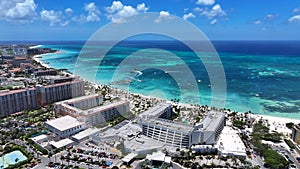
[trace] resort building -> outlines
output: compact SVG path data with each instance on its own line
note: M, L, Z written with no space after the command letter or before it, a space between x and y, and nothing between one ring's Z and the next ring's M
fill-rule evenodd
M171 121L170 119L172 115L171 108L171 104L162 103L144 112L138 116L137 120L138 124L142 129L142 134L166 144L170 146L175 147L183 148L188 147L192 145L205 144L215 144L225 124L225 118L224 114L216 112L211 112L198 124L194 126L194 125Z
M99 94L95 94L93 95L85 96L76 98L55 103L54 107L57 114L68 115L72 116L79 119L79 120L87 123L93 125L100 124L107 121L119 116L128 114L129 112L129 102L121 100L113 101L114 102L107 101L109 102L103 102L103 96Z
M218 140L219 136L223 129L225 125L225 117L223 113L215 112L216 111L212 111L208 113L208 114L201 122L195 125L194 130L192 134L191 140L191 144L214 144Z
M0 92L0 117L4 117L9 115L20 111L34 109L38 107L37 102L37 98L36 89L32 88L28 89L12 90L13 91L5 90Z
M292 136L291 137L294 142L298 144L300 144L300 128L299 124L295 125L294 125L292 129Z
M18 67L20 67L20 64L23 63L31 63L31 61L25 57L14 57L12 61L13 66Z
M37 77L42 76L53 75L57 75L57 71L53 69L50 69L46 70L38 70L34 72L34 76Z
M39 85L36 86L38 102L39 105L42 106L55 102L73 98L82 96L85 94L84 91L84 81L78 80L74 80L74 81L62 83L53 84L45 86Z
M220 137L216 145L216 146L218 149L219 155L233 158L233 157L241 159L246 159L247 155L246 152L246 148L243 142L239 136L236 130L226 126L220 135Z
M75 134L85 129L86 128L83 122L78 121L76 118L69 116L64 116L59 118L45 122L45 126L51 131L58 135L61 138L65 138Z
M50 84L54 84L61 83L70 82L74 80L76 78L72 76L67 77L65 76L56 75L56 76L49 75L48 77L48 75L43 77L44 78L50 82Z

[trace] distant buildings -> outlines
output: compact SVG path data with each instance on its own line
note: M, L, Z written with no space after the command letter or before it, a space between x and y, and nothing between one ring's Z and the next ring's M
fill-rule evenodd
M292 139L295 143L300 144L300 128L299 124L295 125L294 125L292 129L292 138L291 136Z
M58 135L59 137L64 138L68 137L81 131L85 129L85 126L83 122L79 122L76 118L69 116L65 116L52 120L46 122L45 125L48 129Z
M13 49L13 54L17 56L26 56L27 54L27 49L25 48L13 47L12 51Z
M107 121L119 116L128 114L129 112L129 102L121 100L113 102L103 102L103 96L98 94L94 94L96 95L85 96L68 100L65 100L61 102L55 103L55 109L56 113L65 115L69 115L77 118L83 121L92 125L100 124Z
M40 70L34 71L34 75L35 77L44 76L53 75L57 75L57 71L53 69L50 69L46 70Z
M78 80L73 81L44 86L38 85L34 88L27 89L13 90L9 91L7 90L1 91L0 96L0 117L4 117L17 112L25 110L29 110L37 108L39 106L44 106L51 103L76 97L83 96L84 94L84 81Z
M17 57L13 58L12 62L11 62L13 66L18 67L20 67L20 64L23 63L31 63L31 61L25 57Z
M143 131L142 133L147 136L154 139L167 144L168 146L183 148L188 147L192 145L203 144L215 144L225 124L225 117L223 113L215 112L211 112L198 124L194 126L194 125L176 122L170 120L171 116L171 105L164 103L165 104L160 104L144 112L138 116L137 120L139 125Z
M0 96L0 116L3 117L7 116L9 115L20 111L34 109L38 107L37 102L37 95L35 87L30 89L26 89L7 91L1 91Z

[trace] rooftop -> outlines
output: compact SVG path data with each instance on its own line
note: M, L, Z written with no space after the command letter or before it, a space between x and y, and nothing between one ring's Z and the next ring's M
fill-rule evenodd
M9 95L9 94L13 94L21 92L24 92L28 90L31 91L35 90L35 88L28 88L30 89L26 89L12 90L8 90L10 91L6 90L0 91L0 96Z
M93 128L89 128L87 129L82 131L71 137L77 140L80 140L91 135L95 134L95 133L100 131L100 129Z
M128 163L129 162L139 154L136 153L129 153L129 154L125 156L122 160L124 162Z
M221 134L216 146L222 153L224 155L230 154L241 155L246 156L246 148L244 144L238 134L237 131L227 126L225 126Z
M30 138L32 141L37 142L41 140L47 139L48 137L48 135L42 134L43 135L39 135L35 137Z
M126 104L130 104L128 103L130 102L126 101L120 100L122 101L117 101L117 102L106 105L95 107L84 111L84 115L88 115L87 116L92 114L95 113L96 113L110 109L114 107L116 107Z
M65 146L67 146L73 143L73 141L67 138L65 139L63 139L57 142L53 141L50 142L50 144L57 148L61 148Z
M71 84L82 82L84 81L78 80L73 80L75 81L67 82L59 83L47 85L42 87L46 88L50 88L53 87L66 85ZM36 85L41 87L43 85Z
M167 156L162 152L158 151L160 152L153 152L152 154L148 154L146 157L146 159L150 160L151 161L159 161L169 163L171 162L171 157Z
M124 143L125 148L132 151L139 152L143 153L143 152L156 149L162 149L165 145L165 144L161 142L148 137L143 135L140 135L139 137L129 140L125 140Z
M60 131L65 131L65 130L73 128L84 124L83 122L80 122L75 118L68 115L66 116L65 116L52 120L46 122L46 124L47 124L59 130Z
M65 104L69 104L83 101L95 98L101 96L101 94L92 94L94 95L83 96L67 100L66 100L59 102L55 103L58 104L63 104L63 103Z
M170 106L171 106L171 104L165 103L161 103L157 105L153 107L152 107L140 114L140 115L142 118L153 117L158 117L164 110Z
M209 112L208 115L199 123L195 125L197 126L202 126L201 129L203 131L213 131L219 126L219 122L224 118L224 114L219 112L213 111Z
M170 129L174 131L180 131L178 132L188 133L193 131L194 127L193 125L182 123L184 122L177 122L170 120L158 118L151 118L153 119L149 119L145 122L147 123L158 126L168 128L170 131Z

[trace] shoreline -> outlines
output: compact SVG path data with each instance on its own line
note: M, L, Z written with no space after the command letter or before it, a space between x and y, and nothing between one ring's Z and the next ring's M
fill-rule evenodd
M41 64L43 67L48 68L57 69L53 67L51 66L49 65L51 64L47 64L40 60L40 58L41 58L49 54L54 54L61 53L64 51L60 50L56 50L58 51L52 53L48 53L40 54L32 56L32 59ZM37 48L42 47L42 45L41 45L37 45L32 47Z
M271 123L269 124L283 124L287 123L292 122L296 124L300 123L300 119L294 119L290 117L281 117L268 115L260 114L255 114L251 113L250 116L256 119L258 119L262 118L267 120ZM160 98L152 96L148 96L141 94L128 91L118 88L107 85L110 88L116 91L116 90L120 92L125 93L129 95L137 95L145 99L153 99L157 101L171 103L173 102L171 101ZM43 67L48 68L56 69L49 64L43 63L39 58L49 54L54 54L61 53L64 51L62 50L57 50L56 52L52 53L47 53L33 56L32 59L41 64ZM80 78L89 83L96 88L99 86L101 87L105 85L101 84L97 84L93 82L91 82L80 77ZM179 102L178 105L186 107L196 107L192 105L187 103L183 103ZM34 48L42 47L42 45L37 45L35 46L31 46ZM236 112L239 114L245 114L245 112L239 112L235 111ZM72 74L72 72L68 73L67 74L74 76L76 76ZM234 112L234 110L232 110L231 113ZM220 110L222 110L221 107Z

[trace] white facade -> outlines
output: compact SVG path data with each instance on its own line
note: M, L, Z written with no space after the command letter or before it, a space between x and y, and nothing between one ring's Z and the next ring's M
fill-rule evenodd
M92 125L100 124L105 122L122 115L127 115L129 112L129 102L121 100L110 103L111 102L103 102L103 96L98 94L93 95L80 97L74 99L66 100L61 102L55 103L55 109L57 114L69 115L77 118L81 121L88 123Z
M192 137L191 144L212 144L216 143L217 140L225 125L225 117L223 113L216 112L212 111L199 123L195 125L195 129L192 134Z
M76 118L69 116L65 116L52 120L46 122L45 125L48 129L56 134L62 138L65 138L75 134L85 129L85 126L83 122L79 122Z
M194 125L176 122L169 120L171 116L171 104L160 104L144 112L137 117L137 121L139 125L142 129L144 135L173 147L177 147L182 148L188 147L192 145L207 144L215 144L225 124L225 117L223 113L215 112L211 112L198 124L194 126Z

